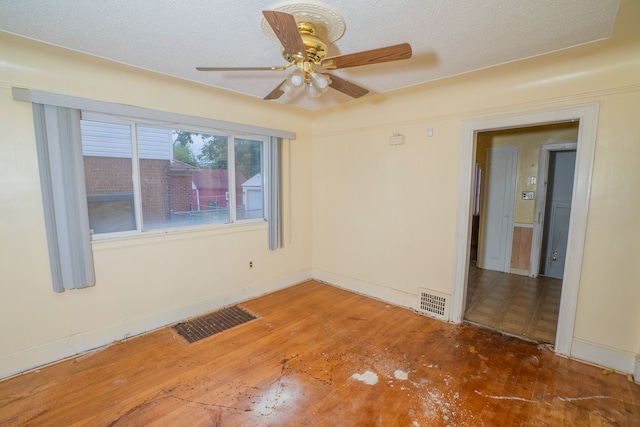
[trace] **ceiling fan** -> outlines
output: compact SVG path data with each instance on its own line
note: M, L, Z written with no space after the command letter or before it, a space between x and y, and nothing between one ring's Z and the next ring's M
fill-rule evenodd
M263 67L195 67L200 71L284 71L294 66L293 72L263 99L268 100L278 99L284 94L292 95L303 88L308 98L318 97L330 87L354 98L358 98L367 94L368 90L353 83L325 71L382 63L412 58L411 45L405 43L351 54L327 57L327 44L324 40L333 42L342 36L345 26L342 16L337 12L324 6L321 7L317 4L289 4L279 10L263 11L263 31L268 35L277 38L282 45L281 52L287 64L283 66Z

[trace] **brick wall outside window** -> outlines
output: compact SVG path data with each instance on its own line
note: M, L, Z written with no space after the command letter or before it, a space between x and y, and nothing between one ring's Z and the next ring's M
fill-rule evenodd
M170 161L154 159L140 159L141 192L143 221L146 226L153 226L154 222L163 223L171 219L171 211L185 212L191 210L192 189L191 188L191 175L171 175L170 170ZM88 196L122 194L133 194L132 165L131 159L110 157L84 156L86 192Z
M84 160L86 191L88 195L103 195L114 194L133 193L132 168L132 164L131 159L124 158L104 157L85 156Z
M169 191L169 170L170 162L167 160L162 160L140 159L140 166L141 188L141 195L143 211L143 224L149 225L153 222L158 221L164 222L170 218Z
M191 175L171 175L169 182L170 204L174 212L184 212L193 210L192 205L192 179Z

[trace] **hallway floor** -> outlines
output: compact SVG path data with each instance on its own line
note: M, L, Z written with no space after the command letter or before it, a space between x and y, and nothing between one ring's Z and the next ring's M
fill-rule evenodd
M467 296L467 308L465 312L465 320L515 335L541 342L554 344L559 308L562 280L540 276L535 279L529 277L481 269L471 266L469 270L469 276Z

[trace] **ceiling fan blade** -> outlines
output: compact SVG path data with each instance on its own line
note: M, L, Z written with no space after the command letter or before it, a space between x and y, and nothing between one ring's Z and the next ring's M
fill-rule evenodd
M287 66L275 66L273 67L196 67L196 70L201 71L281 71L286 70Z
M341 69L351 67L382 63L411 58L412 54L411 46L407 43L396 45L350 54L327 58L321 62L321 66L326 69Z
M339 91L345 94L354 98L358 98L363 96L370 92L368 90L363 88L353 83L347 81L334 75L327 74L331 80L330 87Z
M284 92L281 88L283 84L285 84L286 80L283 80L281 83L266 96L262 99L265 100L271 100L280 98L284 93Z
M281 43L286 53L293 57L298 56L303 58L306 60L308 59L305 46L298 30L297 24L293 15L284 12L274 11L263 11L263 15Z

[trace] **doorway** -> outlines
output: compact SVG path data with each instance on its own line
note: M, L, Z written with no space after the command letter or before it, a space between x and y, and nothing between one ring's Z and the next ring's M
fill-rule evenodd
M556 141L577 140L578 122L569 122L484 132L477 134L476 167L484 171L485 180L475 187L478 194L474 194L474 200L480 200L479 219L472 224L472 236L478 235L477 262L469 266L466 309L464 315L465 320L525 338L552 344L555 339L562 284L562 271L568 230L575 158L575 145L560 144ZM533 243L533 230L537 225L542 231L542 242ZM541 259L544 264L539 268L532 268L531 258ZM531 272L543 271L543 277L535 279ZM546 211L548 215L536 217L536 211ZM532 257L533 250L542 251L542 255ZM572 147L574 151L562 151Z
M471 238L472 210L476 148L476 136L482 132L572 121L578 122L578 148L576 154L576 164L574 190L570 220L571 226L568 233L568 243L554 351L571 357L577 302L589 204L590 186L595 145L598 113L598 103L583 105L564 107L547 110L522 113L507 116L467 120L462 123L461 136L458 202L456 226L459 231L455 237L455 253L453 285L451 303L451 320L458 323L463 321L467 295L467 287L469 272L469 259Z

